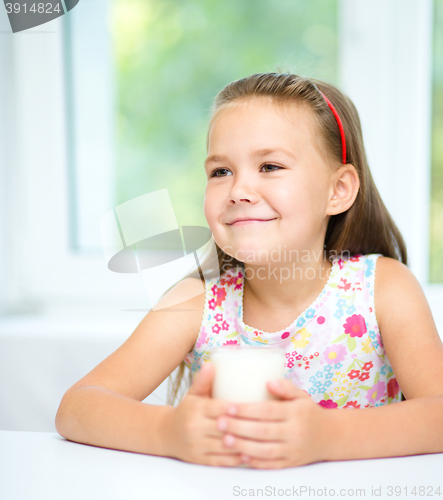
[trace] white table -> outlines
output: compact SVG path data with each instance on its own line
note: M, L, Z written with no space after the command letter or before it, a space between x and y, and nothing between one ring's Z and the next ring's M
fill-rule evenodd
M443 498L443 453L439 454L383 459L319 463L297 468L274 470L258 470L242 468L223 468L195 465L171 459L106 449L70 442L55 433L0 431L0 499L5 500L29 499L62 500L94 499L117 500L226 500L236 498L261 498L257 489L263 488L262 498L319 498L321 489L322 497L355 498L418 499L420 486L426 487L426 498ZM401 496L389 495L388 486L401 486L402 492ZM256 497L251 495L251 489L255 490ZM440 486L440 497L435 491ZM355 489L365 490L364 495ZM417 494L411 492L415 485Z

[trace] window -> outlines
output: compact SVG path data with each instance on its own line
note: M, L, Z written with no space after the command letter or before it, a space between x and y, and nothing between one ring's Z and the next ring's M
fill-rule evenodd
M433 85L432 104L432 141L431 202L430 245L430 266L429 281L432 283L443 283L443 166L443 0L434 0L433 58L433 68L432 81Z

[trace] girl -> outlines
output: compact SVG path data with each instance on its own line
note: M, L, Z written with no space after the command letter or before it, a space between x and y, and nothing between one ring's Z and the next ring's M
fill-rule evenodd
M257 468L281 468L321 461L395 456L443 452L443 347L422 289L407 267L406 245L377 192L366 161L359 118L353 103L334 86L288 74L256 74L230 84L217 95L209 128L204 212L218 250L221 277L206 280L205 293L198 293L201 282L191 276L177 283L159 302L177 296L185 299L169 314L149 312L126 342L65 393L56 416L56 430L68 439L92 445L170 457L201 464L236 467L244 461ZM276 400L258 403L235 404L210 398L214 369L208 361L211 348L227 344L285 347L286 355L285 379L267 383ZM140 403L182 362L195 374L191 388L178 406L156 406Z

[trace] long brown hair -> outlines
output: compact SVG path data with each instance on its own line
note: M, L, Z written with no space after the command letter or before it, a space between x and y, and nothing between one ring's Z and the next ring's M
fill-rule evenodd
M309 108L318 126L317 142L321 152L329 161L338 166L342 163L341 137L337 122L322 94L327 97L333 105L341 119L346 139L346 163L354 166L359 176L360 186L357 196L352 206L344 212L330 217L324 241L326 255L346 253L350 255L378 253L398 260L407 265L407 252L404 240L381 198L371 174L366 157L359 115L351 99L332 84L287 73L257 74L232 82L216 95L212 108L209 129L214 118L218 112L231 103L259 97L271 98L276 104L296 103ZM217 246L220 274L241 263L224 252ZM182 377L175 382L175 393L167 402L173 402ZM182 374L184 366L182 362L180 369Z

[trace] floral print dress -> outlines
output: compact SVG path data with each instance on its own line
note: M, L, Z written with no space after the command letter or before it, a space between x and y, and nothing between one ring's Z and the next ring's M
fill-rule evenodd
M344 260L338 256L333 259L329 279L323 290L310 306L289 326L281 331L272 333L261 331L246 325L243 321L244 268L239 266L226 272L220 277L207 280L205 305L201 329L193 349L185 358L185 362L195 375L205 361L209 361L211 348L232 344L245 346L280 347L286 350L285 377L309 394L316 402L327 408L367 408L401 401L401 392L384 348L377 322L374 304L374 288L376 261L381 254L354 255Z

